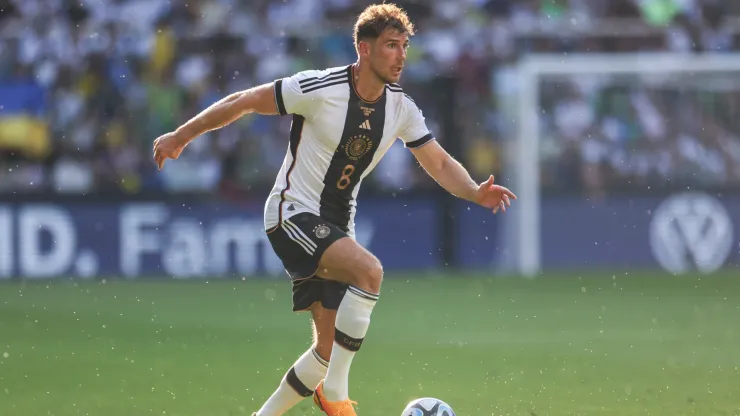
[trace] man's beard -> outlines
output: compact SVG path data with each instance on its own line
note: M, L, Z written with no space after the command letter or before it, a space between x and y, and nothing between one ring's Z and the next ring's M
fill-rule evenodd
M384 75L371 66L371 68L376 77L386 84L393 83L397 80L394 79Z

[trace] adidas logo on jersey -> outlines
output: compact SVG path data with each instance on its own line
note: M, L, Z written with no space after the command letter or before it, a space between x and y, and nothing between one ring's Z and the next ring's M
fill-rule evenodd
M370 125L369 120L365 120L359 127L366 130L371 130L371 129Z

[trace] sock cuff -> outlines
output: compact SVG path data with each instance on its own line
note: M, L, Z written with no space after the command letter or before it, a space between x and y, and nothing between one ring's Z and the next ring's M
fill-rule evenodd
M340 346L352 352L357 352L361 348L364 338L355 338L348 335L335 327L335 344Z
M355 286L349 285L348 287L347 294L355 295L356 297L369 303L373 304L377 302L379 298L379 294L374 294L359 288Z
M319 364L325 367L328 367L329 363L328 361L323 359L318 353L315 348L312 348L311 351L314 358Z
M296 372L295 367L291 367L284 377L286 383L297 393L302 397L309 397L313 394L313 390L302 381L298 376Z

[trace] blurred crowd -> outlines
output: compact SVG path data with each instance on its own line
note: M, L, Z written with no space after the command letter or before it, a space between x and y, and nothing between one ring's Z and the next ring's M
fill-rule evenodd
M177 163L170 163L159 173L150 158L152 140L171 130L226 94L304 70L349 64L356 59L351 33L355 17L370 1L335 0L0 0L0 193L15 194L29 192L76 194L216 193L248 197L252 191L271 186L286 151L290 117L246 116L229 128L213 132L192 143ZM634 51L727 52L738 46L736 19L740 14L740 2L713 0L408 0L395 2L407 10L417 26L402 83L423 109L430 126L441 141L460 140L462 157L477 178L501 170L504 144L517 136L513 122L516 92L515 60L532 52L630 52ZM541 101L549 127L542 156L549 187L575 186L598 187L629 184L636 176L696 180L692 174L680 176L686 160L712 173L707 180L738 181L737 123L731 116L712 113L715 108L737 108L737 99L729 93L716 92L711 109L697 107L695 98L673 100L669 91L572 85L544 89ZM418 167L407 150L397 144L362 188L398 192L435 186ZM456 83L456 136L444 137L440 123L446 106L431 106L430 87L438 77L452 77ZM630 157L615 163L615 146Z
M549 189L564 190L575 183L580 183L583 189L593 194L618 189L647 192L680 188L740 188L740 120L736 117L740 109L740 73L713 73L703 76L674 74L661 76L659 80L644 75L584 76L568 80L543 78L541 85L540 101L542 110L541 146L542 178Z

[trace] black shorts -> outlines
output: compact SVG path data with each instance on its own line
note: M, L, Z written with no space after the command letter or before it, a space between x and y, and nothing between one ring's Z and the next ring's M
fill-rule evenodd
M348 237L347 233L335 225L311 213L299 213L283 220L281 224L266 232L273 249L282 262L293 284L293 311L306 311L316 302L321 302L324 308L337 310L347 288L346 284L321 278L318 274L319 262L325 250L334 242L344 237Z

